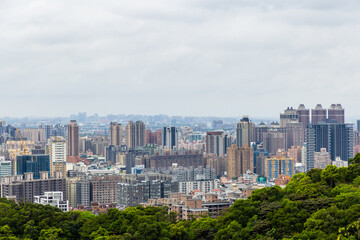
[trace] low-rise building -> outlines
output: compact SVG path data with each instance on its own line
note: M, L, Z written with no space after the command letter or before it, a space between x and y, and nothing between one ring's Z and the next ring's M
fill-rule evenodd
M64 201L63 194L63 192L45 192L44 195L36 196L34 198L34 203L45 205L50 205L54 207L56 207L60 209L64 212L70 211L69 210L69 203L68 201Z
M341 159L340 157L336 157L335 161L332 161L332 165L334 165L338 168L343 167L348 167L348 161L341 160Z

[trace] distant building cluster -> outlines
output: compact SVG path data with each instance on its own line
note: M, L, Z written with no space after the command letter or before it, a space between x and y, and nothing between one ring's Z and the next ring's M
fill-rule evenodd
M217 218L224 209L228 208L238 199L245 199L250 196L252 191L267 186L285 186L294 174L308 171L314 168L324 169L328 166L347 167L350 158L360 151L360 119L356 123L356 129L352 123L345 123L345 109L339 104L333 104L327 109L318 104L312 109L308 109L301 103L298 108L289 107L280 113L279 120L252 119L246 115L239 119L225 118L169 117L164 115L150 116L121 115L89 116L84 112L71 116L71 119L24 120L12 119L0 122L0 196L17 201L28 201L57 207L64 211L78 210L92 212L98 214L113 208L123 209L132 206L167 206L169 210L177 213L178 219L188 219L205 215Z

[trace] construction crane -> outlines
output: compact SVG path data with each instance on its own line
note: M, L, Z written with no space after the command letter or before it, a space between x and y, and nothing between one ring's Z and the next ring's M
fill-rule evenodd
M28 149L26 145L24 143L21 137L19 130L16 128L15 128L19 137L21 144L23 148L23 154L26 155L28 154Z

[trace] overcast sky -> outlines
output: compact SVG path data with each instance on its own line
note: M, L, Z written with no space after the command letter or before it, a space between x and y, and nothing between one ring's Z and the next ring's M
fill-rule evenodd
M102 114L161 114L195 116L239 116L246 114L255 117L276 116L288 106L296 107L301 103L312 109L318 102L329 108L331 103L341 103L346 109L346 116L359 116L360 90L360 2L356 0L341 1L337 0L300 0L296 1L278 0L195 0L181 1L145 0L141 1L103 0L99 1L83 0L48 1L44 0L0 0L0 116L65 116L82 111Z

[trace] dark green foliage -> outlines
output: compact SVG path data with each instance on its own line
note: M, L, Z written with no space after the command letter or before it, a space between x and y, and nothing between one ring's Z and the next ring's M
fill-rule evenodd
M265 188L255 191L249 199L236 201L231 208L226 211L217 219L206 217L195 220L177 220L176 213L168 213L168 208L150 207L133 207L120 211L116 209L110 209L107 214L94 215L89 212L74 211L63 213L58 209L52 207L27 203L16 203L0 198L0 239L92 239L101 240L118 239L125 240L142 239L149 240L156 239L169 240L202 239L206 240L215 239L219 240L234 239L262 239L269 240L282 239L286 240L329 239L360 239L359 233L360 227L360 156L358 153L352 161L353 163L347 168L338 168L329 165L325 170L314 169L305 174L295 174L285 189L279 187Z

